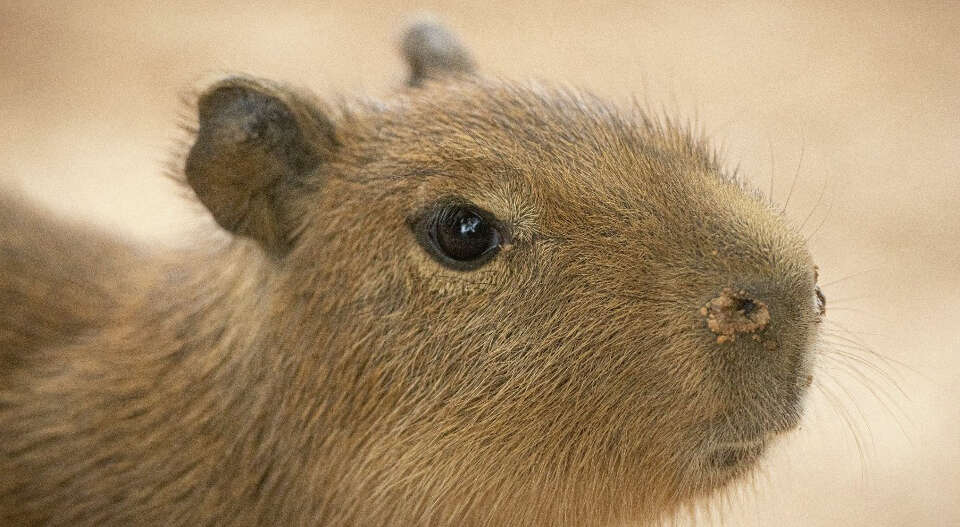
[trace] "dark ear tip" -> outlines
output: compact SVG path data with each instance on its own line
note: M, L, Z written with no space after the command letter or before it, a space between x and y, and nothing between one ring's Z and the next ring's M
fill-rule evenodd
M216 118L223 113L225 109L235 105L244 98L245 90L239 87L224 85L218 85L209 89L202 94L198 100L197 105L198 116L201 124L208 122Z
M411 84L418 84L423 78L445 73L472 73L475 68L473 61L469 53L456 36L439 22L429 19L422 19L409 25L403 33L401 40L401 51L411 70Z
M458 45L457 39L451 31L437 21L429 19L421 19L408 25L403 33L402 40L402 45L405 52L409 54L418 49L443 50L454 44Z
M198 111L201 122L221 114L225 110L239 107L243 102L254 98L263 99L269 98L255 81L240 77L230 77L219 81L206 88L200 96L197 102Z
M209 87L199 98L197 108L201 135L207 134L222 144L235 144L252 140L278 141L290 134L297 128L296 118L286 104L270 91L270 87L249 78L234 77L222 80Z

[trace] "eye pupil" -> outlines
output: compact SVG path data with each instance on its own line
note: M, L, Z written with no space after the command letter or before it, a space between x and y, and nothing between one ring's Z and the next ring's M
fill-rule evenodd
M492 223L476 211L465 207L455 207L442 211L436 218L432 234L437 246L443 255L457 262L474 262L485 256L489 255L499 247L501 239L499 233Z
M476 233L480 224L482 220L477 217L471 217L469 218L464 218L461 222L460 227L461 235L467 235L471 234Z

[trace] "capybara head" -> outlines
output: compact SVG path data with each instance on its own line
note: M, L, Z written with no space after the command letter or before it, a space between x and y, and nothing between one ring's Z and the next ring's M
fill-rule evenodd
M222 227L257 244L267 266L250 266L264 282L262 324L273 326L270 353L297 372L281 412L293 451L283 451L276 463L296 464L322 521L332 524L460 524L468 521L559 525L648 518L725 485L754 466L773 437L796 426L810 379L811 354L822 309L814 265L802 239L768 203L723 169L707 145L671 122L636 109L622 110L581 91L483 79L456 39L434 24L420 24L408 32L402 47L413 72L408 86L386 101L329 105L271 82L236 76L216 83L199 97L199 129L185 165L186 179Z

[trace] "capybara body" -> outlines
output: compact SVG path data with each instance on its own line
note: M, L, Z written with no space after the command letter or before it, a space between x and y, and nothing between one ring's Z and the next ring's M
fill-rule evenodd
M0 522L6 525L610 525L649 520L725 485L751 469L773 437L797 425L821 310L814 267L803 241L768 204L725 171L706 145L671 123L635 109L621 110L580 91L488 80L475 75L470 57L449 34L429 23L410 30L403 47L413 71L409 87L385 100L327 105L304 93L265 81L234 77L213 84L200 97L193 145L183 164L184 180L232 239L188 250L161 251L54 220L15 199L0 200Z

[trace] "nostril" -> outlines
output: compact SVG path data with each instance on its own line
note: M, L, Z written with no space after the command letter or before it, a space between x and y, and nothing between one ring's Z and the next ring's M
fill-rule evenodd
M758 308L757 303L750 299L736 299L736 310L743 313L744 316L748 316L754 312Z
M738 334L756 334L766 328L770 321L770 313L765 303L754 299L742 290L738 291L728 288L724 288L720 295L712 299L700 309L701 316L705 317L708 327L717 337L717 343L722 343L734 341ZM755 335L754 339L760 339Z
M818 313L818 317L821 318L825 315L826 309L826 299L819 286L815 286L815 291L816 301Z

